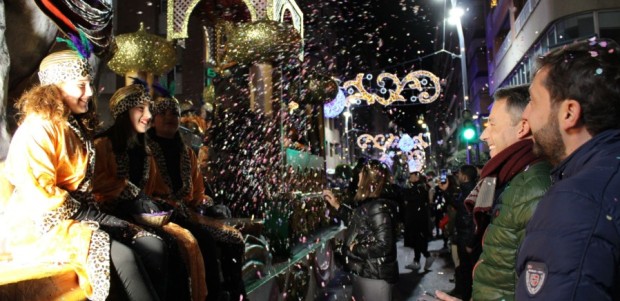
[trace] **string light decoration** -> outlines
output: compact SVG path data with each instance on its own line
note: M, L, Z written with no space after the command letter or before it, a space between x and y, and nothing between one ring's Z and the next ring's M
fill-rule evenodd
M391 134L384 135L383 133L375 136L365 133L358 136L357 141L358 146L363 150L374 148L379 149L385 152L389 149L396 147L405 153L415 149L423 150L428 147L428 143L423 138L423 133L420 133L416 136L412 137L406 133L401 137Z
M382 105L387 106L397 102L407 102L408 100L414 103L428 104L433 102L440 96L440 81L438 77L429 71L420 70L409 73L401 80L396 75L389 73L382 73L377 77L376 82L380 89L379 90L380 94L370 93L364 86L363 81L366 80L371 81L373 78L372 74L358 74L354 80L346 81L343 86L347 93L347 104L359 104L363 101L370 105L376 102ZM406 90L418 91L407 99L400 93ZM381 94L388 94L388 98L384 98ZM392 83L390 87L386 86L388 81Z
M324 116L327 118L333 118L341 114L344 110L346 106L346 96L345 96L343 91L339 89L339 90L335 99L328 103L324 104Z
M384 135L382 134L374 136L367 134L360 135L357 139L358 146L363 150L367 150L371 148L375 148L382 151L381 160L387 160L388 150L398 148L401 152L407 156L407 160L409 172L421 171L426 160L426 155L425 150L429 145L423 138L423 133L420 133L412 138L409 134L405 134L401 137L391 134ZM389 152L390 156L394 156L394 152Z
M379 135L373 136L369 134L361 134L357 139L357 144L362 150L366 150L370 148L374 148L382 150L384 153L388 149L392 147L392 145L397 137L396 135L390 134L385 135L381 134Z

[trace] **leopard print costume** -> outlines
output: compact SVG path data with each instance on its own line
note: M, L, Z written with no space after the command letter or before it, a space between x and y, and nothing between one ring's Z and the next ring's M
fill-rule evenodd
M206 218L200 218L200 225L210 233L216 241L233 244L244 244L242 234L236 228L226 225L219 221ZM163 198L170 200L174 200L180 203L186 196L191 194L193 187L191 175L191 162L189 152L193 151L179 139L183 145L181 152L181 165L180 170L183 186L179 190ZM163 152L159 144L147 135L147 142L158 168L160 174L168 187L173 187L171 177L168 170Z
M94 170L94 148L91 140L85 138L77 121L70 115L68 122L68 126L77 136L84 145L88 155L88 163L86 173L83 180L75 191L69 192L69 194L61 206L45 214L38 223L38 228L41 233L45 233L64 220L71 219L84 205L94 200L90 191L90 185ZM96 222L82 222L93 230L87 257L87 272L92 288L92 294L88 299L97 301L106 299L110 288L110 236L105 232L98 230L99 226Z

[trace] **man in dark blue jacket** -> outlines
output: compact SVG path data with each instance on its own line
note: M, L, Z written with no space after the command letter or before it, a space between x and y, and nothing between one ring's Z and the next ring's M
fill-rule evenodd
M516 266L518 275L517 300L620 300L620 49L615 42L593 39L587 41L566 46L539 59L539 69L535 75L530 88L531 100L522 117L529 122L535 141L534 150L548 159L555 167L552 173L553 185L540 202L526 229L526 235L519 252Z

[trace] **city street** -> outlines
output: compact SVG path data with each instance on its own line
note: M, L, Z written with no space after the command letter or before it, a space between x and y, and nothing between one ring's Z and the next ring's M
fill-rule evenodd
M396 286L396 300L409 301L414 301L425 292L434 293L436 289L448 292L454 288L454 284L449 281L454 278L454 267L450 258L450 254L447 249L443 249L443 240L434 240L429 243L429 250L436 259L429 271L425 271L422 267L419 271L412 271L404 267L412 262L414 254L413 249L403 246L403 242L401 239L397 244L398 259L400 276L398 284ZM420 263L423 267L424 262L424 257Z
M404 267L411 263L414 255L413 249L403 246L403 242L401 239L397 244L398 259L399 267L399 281L396 285L394 292L394 300L399 301L414 301L425 292L434 293L436 289L448 292L454 288L454 283L449 282L454 276L454 267L451 261L450 256L446 249L442 249L443 245L443 240L434 240L429 243L429 250L436 259L429 271L424 271L423 267L417 271L413 271ZM351 290L351 285L347 278L344 274L340 274L325 290L323 297L317 300L350 300ZM424 266L424 258L420 263Z

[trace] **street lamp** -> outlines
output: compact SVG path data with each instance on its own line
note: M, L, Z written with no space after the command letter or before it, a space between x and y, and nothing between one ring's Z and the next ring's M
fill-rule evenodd
M471 162L469 151L472 143L476 143L478 138L476 129L471 119L471 114L469 113L468 104L469 99L468 94L468 79L466 65L466 52L464 36L461 20L461 18L464 14L464 10L456 5L456 0L451 0L451 9L449 13L448 23L456 26L460 49L458 57L460 59L461 67L462 86L463 94L463 108L461 116L461 120L463 121L463 126L461 136L466 145L467 157L467 163L470 164Z
M456 5L456 0L451 0L452 7L449 13L448 23L456 26L460 49L458 57L459 57L461 65L461 71L463 86L462 84L463 94L463 110L468 110L468 79L466 65L466 52L463 29L462 27L461 18L464 14L464 10Z
M349 132L350 132L349 127L350 123L349 122L350 120L352 125L352 114L350 110L350 106L347 106L345 112L344 111L343 116L345 119L345 124L344 128L345 130L345 136L347 155L347 163L351 163L352 162L352 158L350 141Z

